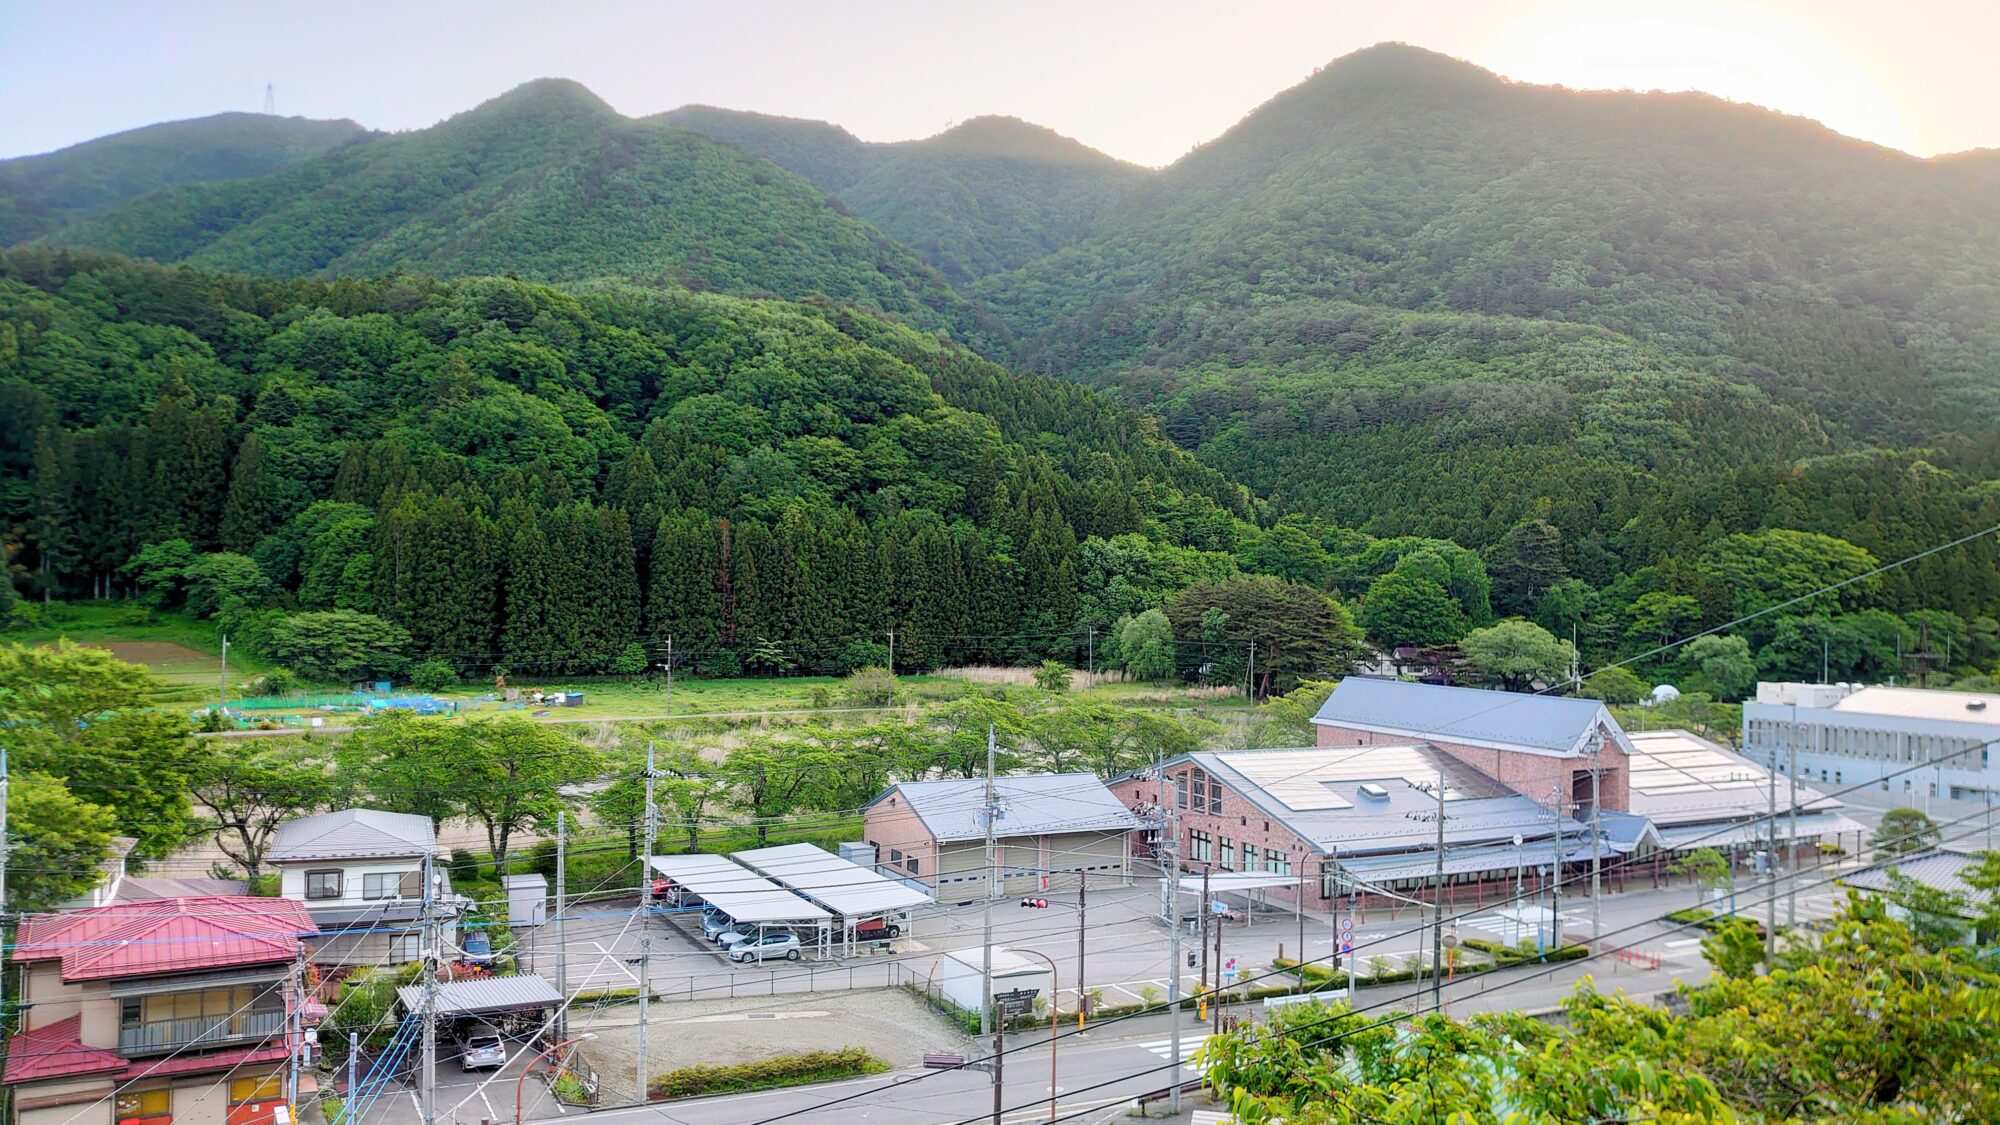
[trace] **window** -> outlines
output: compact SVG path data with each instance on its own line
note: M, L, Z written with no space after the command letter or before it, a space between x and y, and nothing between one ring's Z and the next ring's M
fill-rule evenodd
M1208 862L1211 857L1211 838L1207 832L1196 830L1190 832L1190 840L1189 857L1190 861Z
M239 1078L230 1082L230 1101L232 1105L282 1098L283 1085L280 1076L275 1073L261 1078Z
M1189 808L1189 786L1187 777L1183 775L1176 775L1173 780L1177 807L1184 809Z
M1287 875L1293 874L1288 854L1274 850L1266 849L1266 869L1273 873Z
M1225 869L1234 869L1234 848L1232 842L1228 837L1219 838L1219 856L1218 865Z
M1219 815L1222 811L1222 787L1219 780L1210 775L1208 781L1209 803L1209 812Z
M919 859L914 855L909 855L904 862L905 870L913 875L919 873Z
M901 863L904 857L900 849L891 849L890 854L890 860L892 865Z
M171 1118L171 1090L166 1088L121 1092L115 1098L115 1119L120 1122L153 1118Z
M306 890L305 895L308 900L319 899L336 899L341 897L341 870L306 871Z
M1246 844L1243 849L1243 861L1242 870L1249 872L1255 872L1259 870L1259 853L1256 847Z
M414 932L397 934L392 937L390 959L396 962L416 961L421 955L421 935Z
M402 896L405 877L404 873L364 873L363 878L363 898L369 900L390 899ZM325 897L338 897L337 883L333 894Z

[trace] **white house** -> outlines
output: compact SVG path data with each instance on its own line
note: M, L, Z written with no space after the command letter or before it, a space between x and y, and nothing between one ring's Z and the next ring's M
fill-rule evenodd
M314 958L325 966L347 961L357 964L410 961L419 958L423 859L438 852L434 827L427 817L365 809L347 809L293 820L279 826L265 860L279 872L281 897L301 902L320 929ZM444 866L438 863L436 897L454 915L465 903L451 894ZM446 942L455 942L455 923L446 933Z

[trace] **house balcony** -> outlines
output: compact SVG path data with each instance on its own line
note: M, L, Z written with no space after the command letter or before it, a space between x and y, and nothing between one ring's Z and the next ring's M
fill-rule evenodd
M249 1011L235 1016L168 1019L128 1024L120 1029L118 1050L121 1055L134 1056L173 1052L178 1050L242 1044L266 1039L281 1033L285 1026L286 1014L282 1009Z

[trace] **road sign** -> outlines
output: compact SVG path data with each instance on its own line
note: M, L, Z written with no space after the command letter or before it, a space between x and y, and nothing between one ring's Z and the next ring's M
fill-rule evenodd
M1351 937L1354 927L1354 922L1351 916L1345 916L1340 919L1339 929L1343 937Z
M1007 1004L1026 1003L1031 1003L1039 993L1039 989L1018 989L994 994L994 1000L999 1003Z
M1229 908L1226 902L1218 900L1210 901L1210 907L1212 914L1221 915L1228 913Z
M1349 954L1353 952L1353 945L1351 941L1343 939L1339 945L1339 951L1343 954Z

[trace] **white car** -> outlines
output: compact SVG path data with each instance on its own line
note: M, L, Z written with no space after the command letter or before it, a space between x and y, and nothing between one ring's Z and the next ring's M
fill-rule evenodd
M715 943L720 947L725 950L746 940L754 939L757 933L756 929L749 927L733 927L715 936Z
M479 1021L460 1024L455 1030L455 1038L459 1049L462 1071L503 1068L507 1060L507 1050L503 1038L492 1025Z
M802 957L802 945L795 934L781 931L770 931L759 937L748 938L727 948L726 953L730 960L739 964L781 957L786 960L797 961Z

